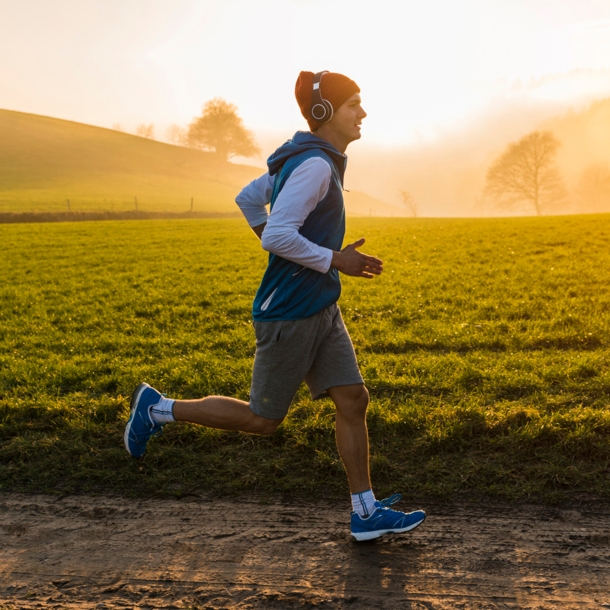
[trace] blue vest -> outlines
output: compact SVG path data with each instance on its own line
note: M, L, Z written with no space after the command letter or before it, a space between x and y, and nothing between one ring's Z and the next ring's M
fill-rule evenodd
M341 250L345 232L345 214L343 198L343 179L347 158L325 141L307 132L297 132L294 137L276 151L268 161L270 174L276 176L271 201L271 211L281 190L293 171L306 160L313 157L320 157L326 160L331 168L331 177L328 192L306 219L298 232L311 242L334 251ZM270 253L267 267L253 304L253 320L261 321L298 320L314 315L337 301L341 292L339 273L334 267L324 274Z

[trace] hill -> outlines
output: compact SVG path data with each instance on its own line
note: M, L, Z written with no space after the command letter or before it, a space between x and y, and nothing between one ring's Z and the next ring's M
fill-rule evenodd
M108 129L58 119L0 109L0 212L86 212L106 210L113 212L133 211L137 206L140 211L161 212L181 212L189 210L192 197L195 211L216 214L237 213L234 197L242 187L261 173L260 168L220 161L213 154L171 145ZM401 210L360 193L351 192L346 199L348 214L367 215L374 209L374 215L401 215Z
M190 208L190 201L193 196L195 209L213 212L235 212L234 198L236 191L258 174L258 169L218 161L213 154L174 146L107 129L36 115L0 110L0 211L66 211L68 198L73 211L104 209L118 211L135 208L135 196L142 210L185 210Z

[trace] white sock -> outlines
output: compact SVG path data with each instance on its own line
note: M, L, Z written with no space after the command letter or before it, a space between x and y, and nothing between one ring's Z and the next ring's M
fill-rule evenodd
M173 414L173 408L174 400L162 397L157 405L153 405L150 409L150 415L152 420L157 423L166 423L175 421Z
M369 517L375 510L375 505L376 499L371 489L360 493L351 494L351 498L353 510L362 517L365 518Z

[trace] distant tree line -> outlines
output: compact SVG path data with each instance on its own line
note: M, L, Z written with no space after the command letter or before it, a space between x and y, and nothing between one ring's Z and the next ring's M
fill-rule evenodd
M561 176L555 164L555 159L560 143L550 131L535 131L508 145L505 150L493 163L487 172L484 196L493 201L502 209L513 210L525 207L534 210L537 215L547 212L557 210L565 199L567 193Z
M607 164L592 164L584 169L575 190L575 196L580 208L592 212L610 212L610 168Z
M149 139L154 139L154 124L147 124L141 123L136 128L135 134L141 137Z
M558 139L549 131L533 131L515 142L509 144L501 155L496 158L487 171L482 200L490 203L503 210L514 211L532 211L538 215L559 212L566 209L568 200L568 191L555 161L557 152L561 145ZM578 207L584 211L610 211L610 169L607 165L597 164L585 168L574 193Z
M201 116L195 118L189 126L186 135L186 140L189 147L214 152L225 161L234 156L254 157L260 154L260 149L256 143L252 132L246 129L241 118L238 114L236 106L227 102L221 98L214 98L204 104Z
M155 139L154 134L155 136L154 124L152 123L148 124L142 123L136 126L134 133L134 135L145 138L150 139ZM112 130L124 132L126 131L119 122L112 125Z
M556 155L562 143L549 131L533 131L515 142L510 143L493 162L486 173L485 184L480 200L482 205L512 212L532 212L538 215L558 212L564 210L568 201L568 191L556 163ZM251 131L246 128L236 106L221 98L215 98L204 103L200 116L194 118L186 128L173 123L165 132L166 140L174 145L212 152L225 162L233 156L253 157L260 155L260 150ZM610 211L610 166L597 163L586 168L583 172L573 194L580 208L587 211ZM406 190L399 190L403 206L412 217L417 217L419 209L411 193ZM142 123L135 129L135 135L154 140L154 125ZM120 125L116 124L112 128L123 131Z
M399 191L402 202L405 209L414 219L418 216L418 208L417 204L414 199L413 195L408 191L401 188Z
M204 104L201 115L197 117L185 128L175 124L169 126L165 134L167 141L173 145L187 147L214 153L221 159L225 161L235 156L252 157L260 155L260 149L255 140L253 133L244 126L243 121L239 115L237 107L221 98L214 98ZM145 138L154 139L154 125L142 123L136 127L135 135ZM120 124L113 124L113 130L124 131Z

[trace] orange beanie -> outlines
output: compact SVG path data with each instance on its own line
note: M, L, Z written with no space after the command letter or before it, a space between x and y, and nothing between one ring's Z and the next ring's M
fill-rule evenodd
M339 73L328 72L323 75L320 84L320 91L322 98L329 101L335 111L346 101L353 95L360 92L360 89L354 81ZM312 117L311 112L314 72L302 71L300 73L295 86L295 95L303 116L307 121L312 132L322 124Z

